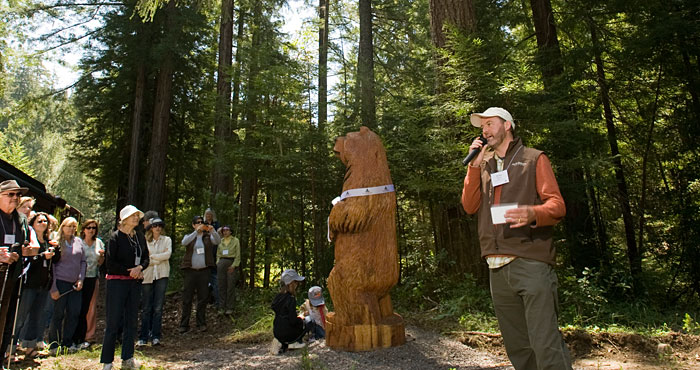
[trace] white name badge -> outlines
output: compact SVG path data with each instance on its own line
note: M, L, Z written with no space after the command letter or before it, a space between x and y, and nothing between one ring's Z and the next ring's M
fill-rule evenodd
M14 234L6 234L4 238L4 244L10 245L15 243L16 238Z
M492 183L494 187L509 183L509 181L508 174L506 170L498 172L496 172L491 174L491 177Z
M197 254L204 254L204 248L197 248L196 251Z
M506 223L505 212L510 209L513 209L518 207L517 203L508 203L506 204L502 204L491 207L491 211L492 221L494 225Z
M135 265L140 265L141 258L139 257L135 257Z
M228 250L223 250L222 253L222 255L228 255Z

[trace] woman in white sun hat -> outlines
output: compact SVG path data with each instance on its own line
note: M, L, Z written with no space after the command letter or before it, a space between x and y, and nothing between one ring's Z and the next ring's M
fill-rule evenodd
M122 362L122 369L137 369L141 367L134 359L134 343L143 272L149 265L149 253L144 236L135 230L144 213L132 205L128 205L120 211L120 221L118 230L114 231L107 243L105 263L106 269L106 326L100 362L104 364L103 370L111 370L119 328L124 317L124 325L121 354Z

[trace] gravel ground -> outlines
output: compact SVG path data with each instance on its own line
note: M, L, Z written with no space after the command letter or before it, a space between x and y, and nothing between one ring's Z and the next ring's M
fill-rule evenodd
M295 350L279 355L270 355L268 343L262 344L237 345L227 348L199 348L174 354L167 360L167 365L158 360L148 364L155 367L162 366L168 369L289 369L311 368L318 369L472 369L513 369L506 360L487 353L470 348L455 340L410 326L406 328L407 342L403 346L369 352L356 353L336 351L326 346L324 341L312 343L308 348L309 357L303 358L304 350ZM152 359L159 356L146 353Z

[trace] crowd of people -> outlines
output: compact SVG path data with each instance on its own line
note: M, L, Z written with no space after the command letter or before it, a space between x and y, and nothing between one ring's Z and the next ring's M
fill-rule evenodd
M79 222L75 217L65 217L60 222L50 214L34 211L34 199L25 195L29 189L19 186L15 179L0 183L0 274L0 327L4 328L0 348L3 368L22 351L25 358L74 352L89 348L96 341L97 307L101 276L104 277L106 300L104 306L105 326L100 361L106 369L111 369L117 344L121 343L122 369L141 367L133 357L135 347L147 345L159 346L163 340L162 317L170 270L170 260L173 250L172 239L165 233L165 223L155 211L142 212L130 204L120 211L117 228L109 234L104 243L99 236L99 222L93 218ZM196 293L196 323L198 331L206 331L206 306L212 300L221 314L232 315L235 307L235 286L240 260L240 244L229 225L220 226L212 209L207 209L203 216L195 216L192 223L193 231L181 239L185 254L180 264L184 278L180 326L180 333L188 331L193 299ZM140 316L141 326L137 328Z

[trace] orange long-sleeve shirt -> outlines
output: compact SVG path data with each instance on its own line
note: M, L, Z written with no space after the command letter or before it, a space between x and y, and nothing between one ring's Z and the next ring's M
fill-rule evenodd
M536 185L538 194L543 203L539 205L531 205L535 213L535 227L540 226L551 226L557 224L565 215L566 211L565 204L552 169L551 163L546 155L542 154L537 158L536 169ZM464 185L461 200L464 210L470 214L475 214L479 209L481 202L481 184L480 167L469 166L464 181ZM498 186L494 188L494 205L500 204L502 186Z

